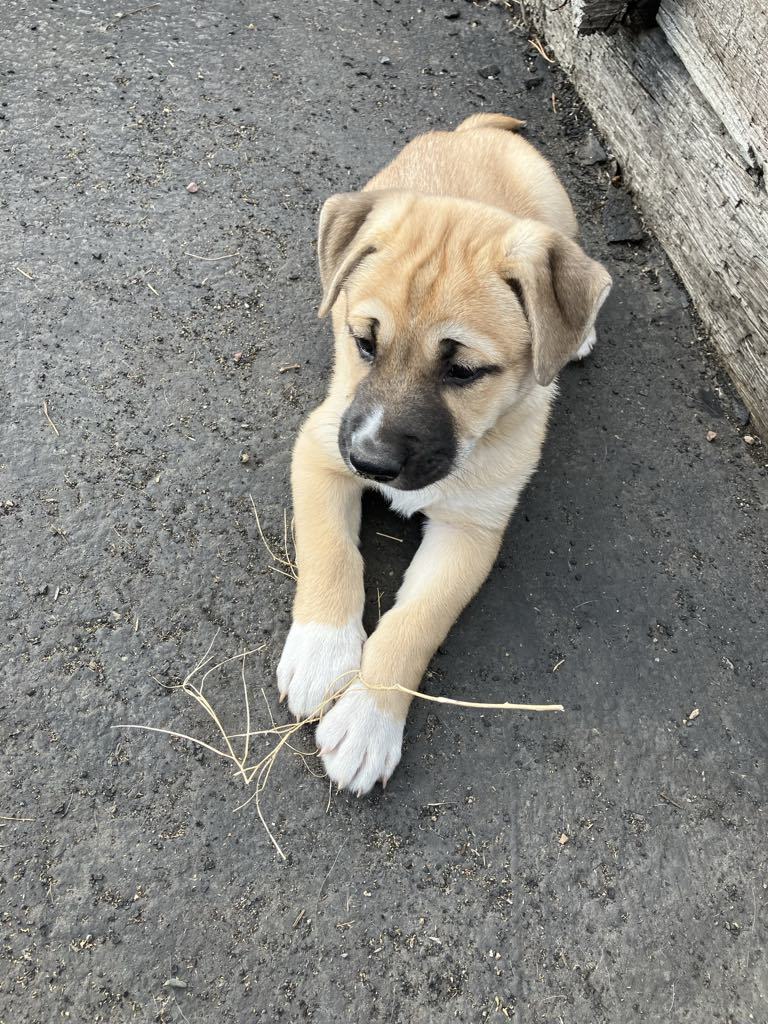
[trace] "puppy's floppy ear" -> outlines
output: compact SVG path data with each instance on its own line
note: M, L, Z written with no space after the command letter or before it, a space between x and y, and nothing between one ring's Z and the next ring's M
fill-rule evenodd
M367 220L381 197L381 192L372 191L332 195L325 203L320 216L318 239L318 256L320 275L324 293L318 312L319 317L325 316L331 309L345 280L365 257L376 250L368 233L364 230Z
M610 276L600 264L588 257L578 245L559 232L535 221L521 220L507 234L504 245L504 276L521 301L531 331L534 374L539 385L548 385L562 368L576 353L586 335L592 328L600 308L607 297L612 283Z

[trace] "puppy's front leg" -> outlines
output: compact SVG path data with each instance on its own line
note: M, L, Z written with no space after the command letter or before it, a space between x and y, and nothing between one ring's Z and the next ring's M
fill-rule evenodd
M403 731L411 696L393 687L398 684L408 690L417 690L431 657L464 607L483 583L498 553L504 529L461 525L430 519L421 545L408 570L394 607L384 615L363 649L361 680L354 683L318 725L317 740L327 772L340 787L348 787L360 795L371 789L378 779L385 784L400 759Z
M326 406L320 406L305 422L294 449L292 472L298 579L291 626L277 671L279 692L295 716L304 717L315 711L325 698L344 686L359 668L365 635L361 624L364 599L362 558L358 549L362 486L341 461L336 443L337 422Z

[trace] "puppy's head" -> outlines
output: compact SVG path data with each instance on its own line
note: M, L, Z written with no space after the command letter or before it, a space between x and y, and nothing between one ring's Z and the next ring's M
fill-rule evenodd
M592 326L612 283L605 270L562 234L538 222L516 218L495 208L463 200L374 191L333 196L325 203L320 220L318 251L323 290L320 316L333 309L337 345L335 375L348 401L339 434L339 448L347 464L360 475L405 490L422 488L450 474L461 454L469 451L532 386L547 386L576 351Z

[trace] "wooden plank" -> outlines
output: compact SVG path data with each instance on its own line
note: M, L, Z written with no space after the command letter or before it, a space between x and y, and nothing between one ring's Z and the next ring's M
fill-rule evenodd
M754 167L754 177L760 177L768 155L768 75L766 71L766 50L768 46L768 1L752 0L748 2L714 4L709 0L662 0L657 17L669 43L681 59L691 77L718 115L748 162Z
M599 32L610 33L617 32L623 23L636 31L651 27L655 22L660 0L568 0L564 6L570 6L573 12L574 27L579 35L587 35Z
M617 30L628 8L628 0L573 0L574 24L578 33L586 35L598 32L609 32Z
M570 9L551 10L544 0L529 0L529 9L558 58L572 78L600 128L610 142L649 224L663 245L690 294L728 370L762 434L768 438L768 296L768 196L751 175L752 169L658 28L634 37L622 30L615 35L576 36Z

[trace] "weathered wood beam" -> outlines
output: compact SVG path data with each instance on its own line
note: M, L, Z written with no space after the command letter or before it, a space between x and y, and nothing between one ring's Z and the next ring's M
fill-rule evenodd
M551 0L529 0L528 7L560 62L568 72L615 153L651 227L664 246L698 310L723 361L751 413L759 432L768 439L768 216L768 195L752 164L726 132L720 119L657 28L635 37L622 28L614 35L577 36L570 8L551 9Z
M572 4L567 1L565 6L572 8L574 25L578 35L588 35L596 33L605 33L610 34L617 31L622 24L628 24L631 28L638 29L650 27L654 22L659 5L659 0L572 0Z
M582 35L587 35L599 32L612 32L617 30L628 9L628 0L573 0L573 12L574 24L577 32Z
M768 158L768 75L766 71L766 46L768 38L768 0L750 0L750 4L712 4L710 0L662 0L658 14L658 21L669 43L682 61L693 80L718 115L758 178Z

